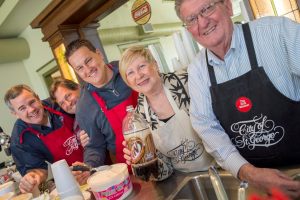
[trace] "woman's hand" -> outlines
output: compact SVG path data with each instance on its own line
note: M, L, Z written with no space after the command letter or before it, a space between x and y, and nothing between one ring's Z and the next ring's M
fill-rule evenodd
M89 137L87 133L83 130L81 130L80 133L80 140L82 147L85 147L88 143L90 138Z
M126 163L129 165L131 165L131 159L130 155L131 157L131 152L130 151L127 147L127 145L126 141L123 141L122 144L126 147L123 149L124 155L125 160L126 158Z

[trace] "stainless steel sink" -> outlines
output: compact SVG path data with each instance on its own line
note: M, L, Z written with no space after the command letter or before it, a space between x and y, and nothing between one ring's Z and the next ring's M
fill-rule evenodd
M192 177L188 177L182 181L180 185L173 193L168 199L173 200L217 200L217 197L214 191L214 189L208 174L203 174L196 176ZM220 171L219 175L223 184L229 200L238 200L238 189L241 181L233 177L232 175L225 171ZM259 195L264 198L268 195L250 186L246 190L246 199L249 199L250 195L254 193ZM285 173L291 176L297 173L299 173L299 169L295 171L294 169L288 169L286 170L281 170ZM298 180L300 180L300 176L297 176Z
M213 186L208 175L201 175L194 177L187 181L184 185L172 199L173 200L188 200L186 199L193 200L217 200L217 197L214 191ZM238 188L241 182L241 181L236 179L232 176L229 174L220 174L220 177L223 184L229 200L237 200L238 198ZM267 195L249 186L246 191L246 199L248 199L249 195L253 193L256 193L262 196L262 194L265 198ZM205 193L207 197L206 199L205 197Z

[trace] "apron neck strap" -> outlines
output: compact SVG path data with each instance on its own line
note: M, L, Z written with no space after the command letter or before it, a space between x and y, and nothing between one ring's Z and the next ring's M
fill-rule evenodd
M258 67L258 63L256 57L256 55L250 30L249 23L247 23L242 25L243 33L245 42L251 67L251 71L252 70ZM206 57L206 61L208 69L210 79L211 83L211 86L213 86L217 85L215 74L213 67L213 66L210 65L208 61L207 48L205 52Z
M179 109L171 94L171 93L165 86L164 84L163 86L164 90L167 97L169 101L169 102L171 105L175 113L175 114L179 112Z
M258 63L256 57L256 55L253 43L250 29L249 24L250 23L245 23L247 24L243 24L242 27L244 33L244 37L246 45L249 58L252 70L258 67Z
M208 61L207 48L205 52L206 57L206 61L208 69L210 79L212 87L213 85L217 85L215 74L213 67L213 66L210 65Z
M113 68L115 68L111 65L107 64L108 67L112 69Z
M97 93L94 91L93 90L92 94L95 99L101 108L101 111L105 113L107 112L107 109L106 104L102 97L99 97Z
M147 100L145 94L144 97L144 109L147 122L150 123L151 122L148 110L148 105Z
M44 106L43 106L45 109L52 113L56 114L60 116L64 116L65 115L60 112L51 108Z
M175 113L175 114L179 112L180 111L177 105L172 96L170 91L164 86L166 85L163 85L164 91L168 99L168 100L172 107ZM148 105L147 100L145 94L144 97L144 107L146 118L146 119L148 123L151 122L150 116L148 110Z

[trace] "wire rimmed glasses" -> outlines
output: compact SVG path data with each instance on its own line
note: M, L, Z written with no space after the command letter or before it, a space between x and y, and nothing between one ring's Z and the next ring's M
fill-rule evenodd
M198 21L198 15L201 15L201 17L206 18L212 14L216 9L216 4L224 1L222 0L219 1L210 3L202 7L202 8L197 15L192 15L188 16L184 22L183 27L188 28L190 28L196 25Z

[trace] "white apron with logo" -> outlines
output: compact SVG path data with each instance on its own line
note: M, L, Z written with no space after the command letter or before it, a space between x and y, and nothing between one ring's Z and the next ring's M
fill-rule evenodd
M169 101L175 113L175 115L165 123L159 120L154 114L152 118L156 119L160 127L155 130L152 130L153 137L156 147L160 152L166 156L171 158L174 169L185 172L203 171L207 170L211 166L215 166L216 164L215 160L205 151L204 146L201 140L198 135L192 127L189 117L184 110L179 110L179 109L171 95L171 93L164 85L164 90ZM151 121L148 111L148 105L145 95L144 98L144 106L146 118L149 124Z

